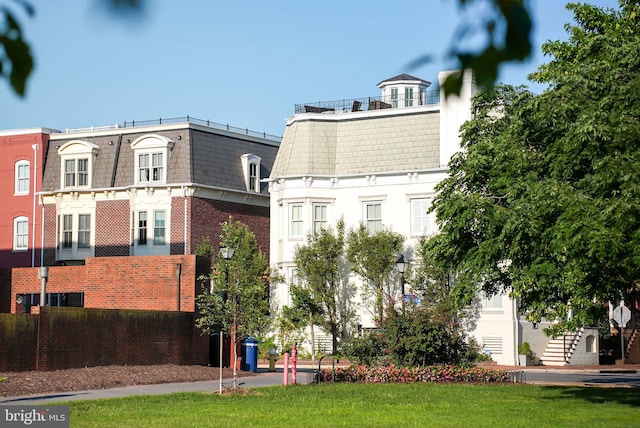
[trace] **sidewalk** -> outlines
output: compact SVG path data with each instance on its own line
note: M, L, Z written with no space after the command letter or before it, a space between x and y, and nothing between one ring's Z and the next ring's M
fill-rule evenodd
M158 395L185 392L205 392L218 393L220 385L219 380L145 385L140 385L98 390L78 391L15 397L6 397L0 398L0 405L38 405L66 401L89 400L125 397L139 395ZM238 387L245 388L255 388L280 385L284 384L284 373L281 367L275 372L269 372L266 367L259 366L255 375L243 376L237 378ZM313 380L313 370L306 366L298 367L297 376L297 384L310 384ZM223 378L223 389L232 388L233 378ZM291 384L291 373L289 373L289 384Z
M219 380L145 385L139 385L107 389L57 393L16 397L8 397L0 398L0 405L38 405L66 401L89 400L125 397L139 395L158 395L185 392L205 392L218 393L220 385ZM640 366L636 365L610 366L581 366L577 367L565 366L508 366L488 365L487 368L512 372L567 373L640 373ZM256 374L236 378L240 388L257 388L284 384L284 375L282 361L278 361L275 372L268 371L268 363L259 362ZM297 365L297 384L309 384L313 382L314 372L318 367L318 362L305 361ZM226 390L232 387L233 378L223 378L223 386ZM331 368L331 361L323 361L322 369ZM288 383L291 384L291 372L289 372ZM345 365L336 363L336 367Z

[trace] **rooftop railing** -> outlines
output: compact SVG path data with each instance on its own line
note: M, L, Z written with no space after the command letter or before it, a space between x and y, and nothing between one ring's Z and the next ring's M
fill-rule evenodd
M163 118L140 121L124 121L122 124L118 123L111 125L95 127L79 128L67 128L65 132L70 133L91 132L98 131L113 130L125 128L131 128L153 126L160 125L184 123L191 123L212 128L265 139L273 141L280 142L282 137L262 132L253 131L247 128L241 128L206 120L195 118L188 115L183 117L169 118Z
M428 105L435 105L439 104L440 98L440 90L434 90L416 94L412 97L405 97L403 93L396 96L383 96L319 102L300 104L295 104L295 114L306 113L322 113L351 112L397 108L407 108Z

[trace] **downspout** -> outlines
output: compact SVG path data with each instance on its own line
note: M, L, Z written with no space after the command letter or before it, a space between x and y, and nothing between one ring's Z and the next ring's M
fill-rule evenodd
M187 241L188 237L187 228L188 223L187 218L188 207L187 200L187 191L186 186L182 186L182 195L184 198L184 205L183 226L184 234L183 238L184 244L184 255L188 255L187 248Z
M33 200L32 223L32 246L31 250L32 255L31 259L32 266L30 267L35 267L35 258L36 236L36 203L37 181L37 153L39 148L39 144L33 144L32 148L34 151L33 179Z
M44 204L42 195L40 195L41 215L41 237L40 258L40 266L44 266L44 246L45 226L44 218L45 214L45 206Z

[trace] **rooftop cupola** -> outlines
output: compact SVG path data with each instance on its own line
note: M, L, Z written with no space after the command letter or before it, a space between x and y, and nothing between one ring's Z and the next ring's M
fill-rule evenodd
M392 108L405 107L413 107L427 104L427 89L431 84L431 82L406 74L399 75L382 81L377 85L381 90L382 101L391 105Z

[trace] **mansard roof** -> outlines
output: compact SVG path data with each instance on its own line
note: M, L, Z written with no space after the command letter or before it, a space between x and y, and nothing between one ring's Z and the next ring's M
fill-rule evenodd
M165 184L190 184L222 188L234 191L246 191L246 184L242 167L241 155L252 152L261 158L261 177L265 178L269 176L278 148L279 143L189 123L139 128L124 128L95 132L84 132L80 134L66 133L52 134L47 155L43 180L42 191L50 193L61 188L61 158L57 150L72 141L81 141L96 147L91 190L106 190L112 188L124 188L135 184L135 151L131 146L136 141L144 141L146 137L160 138L167 143L169 151L166 180ZM268 195L267 186L263 184L260 193Z

